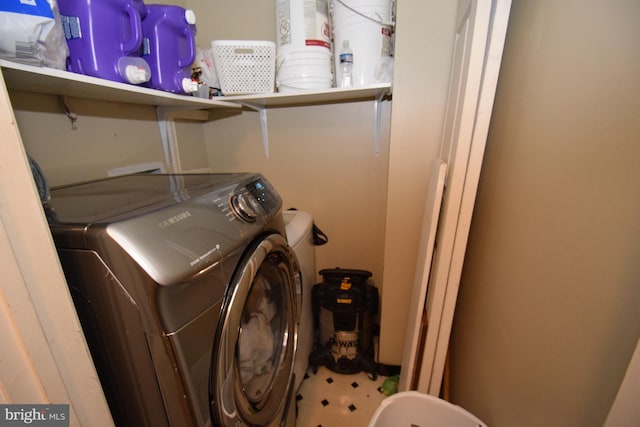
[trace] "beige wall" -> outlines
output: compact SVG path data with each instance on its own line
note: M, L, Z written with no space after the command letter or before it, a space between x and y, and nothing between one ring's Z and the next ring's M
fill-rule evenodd
M64 114L58 97L47 95L11 91L10 96L25 148L28 154L39 163L49 182L53 186L106 177L109 169L141 163L156 162L164 162L164 157L154 107L104 102L97 102L73 98L68 99L69 106L78 115L77 130L72 130L70 121Z
M214 0L186 0L186 7L193 10L196 15L197 23L197 46L208 49L212 40L266 40L275 41L275 0L266 1L262 0Z
M602 426L640 332L640 266L640 197L638 193L640 142L640 4L636 1L599 2L594 0L561 2L538 0L516 0L513 4L504 57L461 286L451 348L452 398L492 426Z
M374 110L373 101L341 104L274 109L268 111L269 135L269 158L264 154L258 113L247 112L242 115L213 122L207 125L205 131L209 160L213 170L222 172L241 171L255 171L263 173L275 186L283 198L285 208L293 207L310 212L317 224L329 237L329 243L316 249L316 269L339 267L371 270L375 282L380 285L384 242L385 210L388 157L388 144L389 102L383 102L381 152L376 156L374 142Z

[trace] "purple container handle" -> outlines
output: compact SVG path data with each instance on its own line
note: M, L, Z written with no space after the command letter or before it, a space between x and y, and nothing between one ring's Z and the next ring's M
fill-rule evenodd
M178 67L184 68L192 65L195 60L196 56L196 52L194 39L193 34L188 26L183 29L183 33L187 40L187 45L189 50L187 54L184 58L180 58L178 62Z
M131 3L127 3L125 7L125 11L129 18L130 27L131 31L131 38L122 44L122 50L128 54L136 52L140 47L142 42L143 36L141 19L140 14L136 8L135 9Z

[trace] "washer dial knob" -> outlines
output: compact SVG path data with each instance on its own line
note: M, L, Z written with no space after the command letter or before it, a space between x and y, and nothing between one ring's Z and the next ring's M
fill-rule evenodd
M247 196L243 194L236 194L231 196L230 201L230 206L232 211L237 217L246 222L251 223L255 222L258 214L252 204L247 200Z

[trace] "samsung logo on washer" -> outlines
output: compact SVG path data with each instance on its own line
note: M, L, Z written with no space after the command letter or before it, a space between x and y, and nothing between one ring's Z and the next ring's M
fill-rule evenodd
M26 425L45 427L69 427L69 404L54 404L50 405L42 404L32 405L10 404L4 404L0 406L0 427L4 427Z
M158 225L161 228L165 228L176 224L188 218L192 215L189 211L184 211L180 213L159 222Z

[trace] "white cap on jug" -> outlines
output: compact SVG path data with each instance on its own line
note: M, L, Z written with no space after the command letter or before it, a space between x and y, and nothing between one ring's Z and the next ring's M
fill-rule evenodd
M125 69L126 77L129 82L133 84L137 84L144 83L150 80L150 71L142 67L135 65L128 65Z
M193 25L197 24L196 23L196 17L194 11L190 9L186 9L188 10L185 10L185 18L188 24Z
M186 93L190 93L198 91L198 83L192 79L184 78L182 81L182 85L183 89Z
M117 65L120 76L126 81L132 84L140 84L149 81L151 77L151 71L147 62L143 59L139 57L123 56L118 59Z

